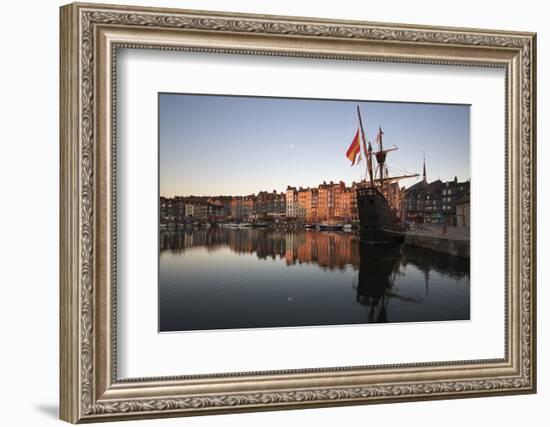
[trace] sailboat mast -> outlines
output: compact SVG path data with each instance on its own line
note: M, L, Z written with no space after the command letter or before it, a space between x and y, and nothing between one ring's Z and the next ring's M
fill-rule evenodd
M374 180L372 166L372 148L369 142L368 154L367 152L365 152L366 160L366 167L368 171L369 175L370 181L371 186L374 186ZM357 110L359 121L361 131L363 146L363 151L367 151L365 136L362 121L359 105L357 105Z
M379 147L379 152L380 156L376 157L379 162L380 176L380 187L381 191L383 190L384 178L383 173L384 169L385 153L383 153L383 139L382 135L383 135L380 125L379 128L379 134L378 132L380 146Z

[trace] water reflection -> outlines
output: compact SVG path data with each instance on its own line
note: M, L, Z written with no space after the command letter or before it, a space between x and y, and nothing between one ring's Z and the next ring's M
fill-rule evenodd
M371 246L361 243L359 237L350 233L300 230L233 229L216 227L208 229L192 229L176 232L162 231L160 237L160 308L161 330L166 331L197 329L214 329L281 326L292 326L469 319L469 264L467 260L409 246ZM193 311L197 303L203 307L203 311ZM307 270L291 270L296 266L303 266ZM246 259L234 258L246 254ZM262 264L267 259L275 263ZM217 266L221 274L216 276Z

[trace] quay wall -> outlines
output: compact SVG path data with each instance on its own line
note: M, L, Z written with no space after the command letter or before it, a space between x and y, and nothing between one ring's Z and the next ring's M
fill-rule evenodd
M442 236L425 235L412 233L406 233L405 239L405 243L410 245L432 250L464 258L470 258L470 241L465 239L455 239Z

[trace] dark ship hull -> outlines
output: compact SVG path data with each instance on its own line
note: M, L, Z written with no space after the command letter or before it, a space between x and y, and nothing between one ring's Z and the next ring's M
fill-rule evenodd
M361 240L371 244L395 244L403 242L405 236L403 230L399 226L395 215L392 211L387 200L377 188L364 186L356 189L357 204L358 214L360 222L360 228Z

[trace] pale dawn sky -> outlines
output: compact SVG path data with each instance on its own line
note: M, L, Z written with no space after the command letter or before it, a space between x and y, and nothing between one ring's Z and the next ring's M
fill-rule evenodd
M323 181L343 181L347 184L359 180L366 163L352 167L345 154L358 128L356 106L360 105L366 136L374 143L379 124L384 132L384 149L396 145L400 149L389 153L387 159L390 175L400 175L405 172L422 174L422 156L425 151L428 180L452 180L456 175L459 180L470 179L470 105L459 105L356 101L176 94L161 93L159 97L159 116L160 196L193 195L207 196L222 195L244 195L265 190L284 191L288 185L299 187L316 186ZM401 185L410 186L419 181L415 178L401 181Z

